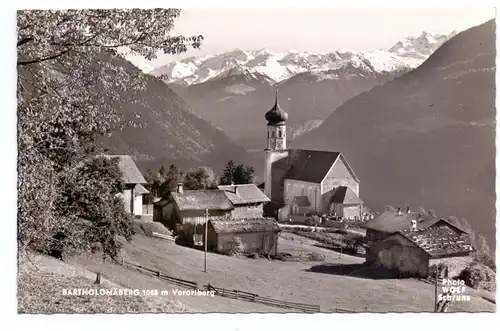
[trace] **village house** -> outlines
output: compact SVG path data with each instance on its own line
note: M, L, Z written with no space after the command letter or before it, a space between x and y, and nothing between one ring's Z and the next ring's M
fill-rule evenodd
M122 179L125 185L124 192L118 194L124 201L124 205L126 212L130 213L135 216L138 217L143 215L143 195L150 193L142 184L147 184L147 182L133 160L129 155L101 155L110 159L118 159L118 166L122 173Z
M233 184L231 185L222 185L218 186L218 189L224 191L227 197L231 202L234 208L231 212L231 218L235 219L252 218L263 218L263 204L268 202L271 200L254 184L239 184L237 185Z
M368 246L366 253L366 262L381 266L393 270L398 270L401 275L424 277L429 276L429 267L433 265L445 264L449 269L449 277L457 276L471 261L471 254L474 250L470 243L470 236L464 231L441 218L430 215L423 216L417 213L411 212L408 207L405 213L400 210L394 211L386 211L377 217L369 221L365 225L367 230L365 239Z
M220 220L215 220L211 219L208 224L207 243L207 248L212 251L225 254L231 251L236 237L240 238L242 245L243 253L258 253L272 256L277 254L278 250L278 235L280 229L275 220L271 218L262 218L258 219Z
M170 194L154 204L154 212L153 219L166 225L171 229L177 229L184 224L191 224L196 225L201 224L205 224L210 217L230 217L231 212L234 208L231 202L227 197L224 191L216 189L210 190L183 190L183 185L179 182L176 192L171 192Z
M362 202L359 196L359 180L344 156L338 152L321 151L315 150L287 149L286 138L286 122L289 116L278 104L277 92L274 106L265 115L267 122L267 145L265 151L264 192L272 200L266 207L266 212L281 221L287 220L291 214L301 214L312 212L320 214L327 213L334 213L341 217L362 219Z

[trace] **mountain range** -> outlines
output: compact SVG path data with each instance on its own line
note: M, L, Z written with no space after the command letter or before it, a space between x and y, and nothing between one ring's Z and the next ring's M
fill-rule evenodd
M375 210L380 210L386 205L417 208L421 206L434 209L438 215L465 218L494 245L495 240L495 21L489 22L462 32L447 41L416 69L359 95L342 104L318 127L300 136L292 142L292 147L342 151L345 155L361 180L360 193L365 203Z
M276 87L279 87L281 104L287 108L290 115L289 128L291 137L295 137L317 126L338 106L360 93L382 84L418 66L436 49L452 35L434 35L424 32L420 36L407 38L397 43L388 50L375 50L368 52L356 52L345 48L326 53L290 52L274 52L268 49L250 52L239 49L221 54L193 57L170 63L154 70L149 73L161 78L192 107L193 111L217 127L221 128L231 139L249 149L262 147L262 136L265 132L265 123L262 116L272 104Z
M162 165L175 164L180 168L186 168L201 165L210 165L218 172L230 158L241 159L248 159L247 153L244 148L234 143L220 130L214 127L192 111L188 104L174 92L162 81L153 76L145 74L128 61L117 55L108 59L113 65L122 67L132 74L140 75L145 88L139 91L119 91L125 101L131 98L137 102L131 103L127 102L115 105L122 112L125 121L134 123L112 133L101 141L110 153L131 155L135 159L141 170L145 171L149 168L156 170Z

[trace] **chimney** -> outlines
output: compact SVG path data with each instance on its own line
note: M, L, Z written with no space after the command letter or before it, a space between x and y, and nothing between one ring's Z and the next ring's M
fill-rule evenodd
M398 216L402 215L401 208L398 208L397 210L397 214Z
M416 231L417 229L417 222L416 220L412 220L411 223L411 229L412 231Z
M178 182L177 185L177 193L178 193L182 194L183 192L183 184L182 182Z
M410 214L411 212L410 207L407 207L406 210L407 214Z

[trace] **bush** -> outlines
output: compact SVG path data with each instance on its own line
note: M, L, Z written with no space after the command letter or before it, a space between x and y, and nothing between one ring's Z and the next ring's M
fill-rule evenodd
M180 227L178 231L175 232L176 238L176 244L189 247L193 247L194 245L193 236L195 233L198 234L203 234L205 225L203 224L196 224L198 225L191 224L187 223L189 224L184 224Z
M227 253L232 256L238 255L242 255L244 252L244 246L242 241L240 237L234 237L230 242L230 251Z
M497 291L496 290L496 275L494 271L488 267L482 264L474 263L465 268L458 277L459 279L464 281L466 285L472 288L477 289L481 289L493 292Z

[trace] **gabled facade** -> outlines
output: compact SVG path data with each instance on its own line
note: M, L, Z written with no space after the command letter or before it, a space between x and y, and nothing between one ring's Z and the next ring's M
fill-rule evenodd
M118 195L123 199L126 212L130 213L135 216L139 216L143 214L143 195L150 193L142 184L147 184L147 182L133 160L129 155L100 155L110 159L118 159L118 165L122 173L122 179L125 184L125 190Z

